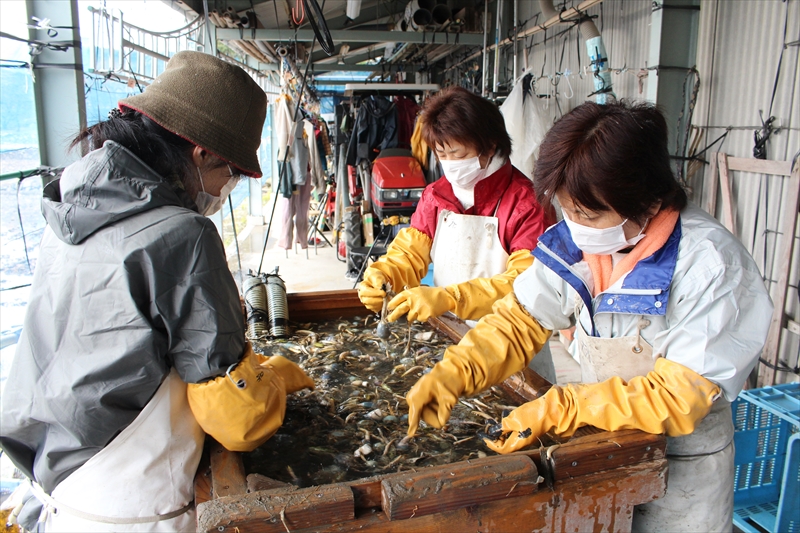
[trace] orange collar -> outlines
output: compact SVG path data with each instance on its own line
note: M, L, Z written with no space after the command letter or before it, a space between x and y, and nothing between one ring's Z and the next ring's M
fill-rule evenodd
M639 261L648 257L663 247L673 231L678 220L679 214L677 210L670 209L661 211L650 220L645 236L616 266L612 267L612 255L600 255L583 253L583 259L590 267L594 281L593 296L596 296L606 290L634 268Z

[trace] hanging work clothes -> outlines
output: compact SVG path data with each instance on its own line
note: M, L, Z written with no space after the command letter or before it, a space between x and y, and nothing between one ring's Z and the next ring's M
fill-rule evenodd
M280 216L281 223L277 246L287 250L292 248L294 242L299 243L302 249L306 249L308 245L308 231L309 227L308 214L312 184L312 179L306 178L306 184L296 187L289 198L281 197L277 200L281 215Z
M308 164L310 172L309 174L311 183L314 190L320 195L324 193L325 183L325 173L323 169L320 151L315 131L316 129L313 122L307 119L303 121L308 154Z
M318 123L320 136L318 137L323 148L322 152L324 160L324 156L332 156L333 154L330 135L327 125L324 120L320 120L319 125Z
M359 109L348 148L347 165L356 166L363 160L373 161L383 149L397 147L397 109L393 103L385 98L377 96L370 96L363 100Z
M335 127L333 133L334 137L333 141L337 146L343 144L348 144L350 140L352 128L352 120L349 113L349 105L345 103L336 104L335 111Z
M504 118L506 128L512 141L513 148L510 158L513 165L529 178L532 179L534 166L538 153L539 147L549 126L548 114L543 111L539 99L525 92L526 83L520 82L515 85L510 95L500 108Z
M277 162L278 172L279 178L282 172L287 173L283 177L279 179L279 186L278 190L282 197L287 198L291 198L294 189L293 180L293 174L291 165L288 162L285 164L280 158Z
M309 150L305 132L305 120L300 120L294 124L294 133L291 146L290 159L293 177L292 183L296 186L303 186L308 182Z
M326 138L325 133L325 127L316 129L316 137L318 152L320 159L323 172L327 177L328 171L327 159L326 155L331 155L326 152L326 146L325 142ZM330 145L327 145L327 150L330 150Z
M411 139L414 129L416 118L419 111L419 105L413 100L404 96L395 96L394 101L397 111L397 148L411 149Z
M290 138L294 132L294 121L291 116L294 110L294 103L288 95L284 94L275 99L273 106L273 114L278 153L278 160L283 161L285 154L291 143Z

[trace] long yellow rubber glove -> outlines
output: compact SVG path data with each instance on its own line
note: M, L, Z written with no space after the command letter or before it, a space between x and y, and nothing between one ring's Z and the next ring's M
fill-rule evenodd
M390 282L394 292L402 291L406 287L417 287L427 272L430 261L430 253L432 241L427 235L412 227L401 229L388 247L386 254L367 268L364 274L364 279L358 288L358 295L363 304L373 312L380 312L385 296L384 285Z
M532 265L533 257L529 249L520 249L509 255L506 272L487 278L477 278L445 287L417 287L405 290L390 301L387 308L392 312L387 318L391 323L406 314L408 320L426 321L431 317L437 317L451 310L462 320L477 320L490 313L494 303L512 291L514 281L518 275Z
M625 429L637 429L654 434L665 433L670 436L681 436L690 434L709 411L720 390L718 386L684 366L660 357L655 364L655 369L644 376L637 376L626 383L618 376L599 383L569 385L565 387L553 387L542 397L519 407L501 421L503 432L510 432L496 441L485 440L486 445L498 453L510 453L538 441L538 437L551 430L559 435L570 436L580 427L590 425L609 431Z
M471 330L464 337L458 345L449 347L445 352L443 360L436 364L430 373L423 375L407 394L406 399L409 406L409 423L408 436L414 436L421 419L433 427L440 428L446 423L459 396L475 394L505 380L509 376L526 367L535 354L539 352L552 333L543 327L522 308L512 292L493 306L492 313L486 316Z
M423 140L422 135L423 124L422 120L418 118L416 121L414 129L410 141L412 154L415 159L420 163L423 168L427 170L428 166L428 148L427 143Z
M281 356L265 357L253 351L251 345L247 343L244 357L230 373L204 383L188 385L187 394L190 408L202 429L230 451L251 451L262 444L273 435L282 424L285 412L286 394L305 388L313 388L315 383L295 364Z

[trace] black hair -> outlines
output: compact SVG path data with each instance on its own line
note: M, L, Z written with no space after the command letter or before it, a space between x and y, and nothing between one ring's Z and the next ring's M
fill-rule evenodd
M189 141L167 130L140 112L127 109L123 112L112 112L108 119L82 129L73 139L69 148L72 149L85 141L89 141L89 150L100 149L106 141L114 141L132 152L166 181L179 181L183 182L193 176L194 170L191 159L191 150L196 146Z
M620 215L642 223L651 207L660 201L662 209L682 210L687 202L686 193L673 175L667 144L667 125L663 115L652 104L623 101L603 105L587 102L578 106L558 120L547 133L541 144L534 172L534 186L541 204L549 205L555 193L562 190L581 206L597 212L612 209Z

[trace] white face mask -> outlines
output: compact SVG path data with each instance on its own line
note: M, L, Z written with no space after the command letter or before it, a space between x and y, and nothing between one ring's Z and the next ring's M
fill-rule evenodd
M457 160L439 160L446 178L452 185L465 189L470 189L479 181L485 177L486 169L482 169L480 165L479 157Z
M241 176L233 173L229 164L228 167L231 176L227 183L221 188L220 196L214 196L205 192L201 170L196 166L200 181L202 190L198 192L195 201L198 208L198 212L202 215L207 216L213 215L221 210L226 199L236 186L240 180Z
M565 215L564 220L568 227L575 245L587 254L608 255L619 251L627 247L635 245L645 237L644 230L645 224L637 235L630 239L626 239L623 228L628 219L626 219L618 225L607 228L598 229L582 225L572 221Z

